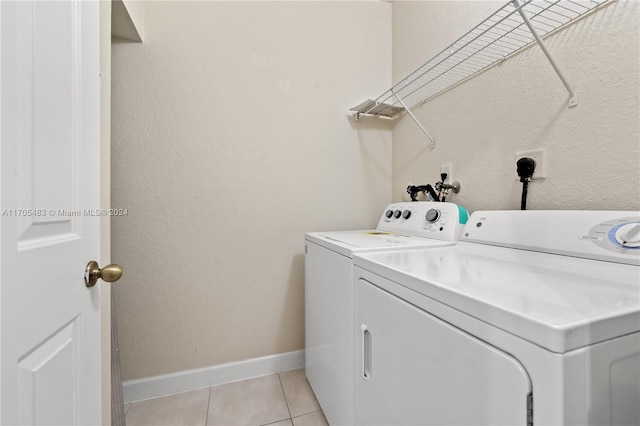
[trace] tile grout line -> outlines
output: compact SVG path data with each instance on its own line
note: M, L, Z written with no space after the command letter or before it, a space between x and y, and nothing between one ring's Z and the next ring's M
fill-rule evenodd
M322 413L324 417L324 414L322 410L322 409L318 410L302 414L299 415L291 418L291 419L296 418L298 418L312 414L318 413Z
M269 426L288 420L290 420L292 424L292 418L286 418L284 419L278 420L273 422L261 425L262 426Z
M279 381L282 391L285 402L289 415L289 419L292 419L292 416L287 399L287 398L282 381L280 374L281 373L277 373Z
M211 399L212 387L211 385L209 388L209 394L207 408L205 415L205 426L209 425L208 424L208 416L211 403Z

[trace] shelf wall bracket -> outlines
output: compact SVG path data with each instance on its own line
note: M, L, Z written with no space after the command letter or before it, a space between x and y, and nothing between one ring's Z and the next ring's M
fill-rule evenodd
M416 123L423 132L428 138L430 141L430 147L431 149L435 148L435 139L431 135L424 127L417 118L407 106L403 101L395 92L392 88L391 92L397 101L403 106L405 110Z
M531 23L527 15L523 9L523 4L521 4L521 0L512 0L512 2L515 7L530 31L532 35L550 63L570 95L568 108L572 108L578 105L577 94L573 87L568 81L559 67L549 52L544 42L536 30Z

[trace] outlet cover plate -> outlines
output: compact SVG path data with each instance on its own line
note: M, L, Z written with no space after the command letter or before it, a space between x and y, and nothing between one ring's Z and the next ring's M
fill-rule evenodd
M546 148L541 148L533 150L516 152L514 157L513 166L513 171L515 180L521 180L517 174L516 164L519 159L525 157L532 158L536 161L536 166L532 178L533 180L538 179L542 179L547 178L546 163Z

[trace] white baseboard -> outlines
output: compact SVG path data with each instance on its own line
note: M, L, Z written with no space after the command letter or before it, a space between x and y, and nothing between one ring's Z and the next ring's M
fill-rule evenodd
M296 351L203 368L190 370L123 382L123 388L124 402L126 403L198 389L261 376L304 367L304 350Z

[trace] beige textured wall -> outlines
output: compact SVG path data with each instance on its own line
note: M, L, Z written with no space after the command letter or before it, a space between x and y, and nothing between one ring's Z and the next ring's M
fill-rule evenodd
M440 165L452 162L454 179L461 181L462 192L448 199L474 210L499 209L519 209L521 184L514 179L514 154L519 151L546 147L547 179L533 181L529 188L528 206L533 209L640 209L640 192L639 23L639 1L612 1L592 15L547 38L548 48L578 92L579 105L571 110L566 107L568 94L539 48L534 46L413 111L438 141L435 150L428 149L426 139L407 115L393 126L393 200L401 200L407 184L434 183L439 176ZM440 1L402 2L393 2L393 81L397 82L498 8L503 2Z
M144 44L123 43L113 45L112 142L112 208L129 208L129 217L112 219L112 260L124 266L126 274L114 289L124 380L304 349L304 232L374 226L381 209L391 200L391 130L375 121L352 124L347 109L391 85L391 5L383 2L143 2Z

